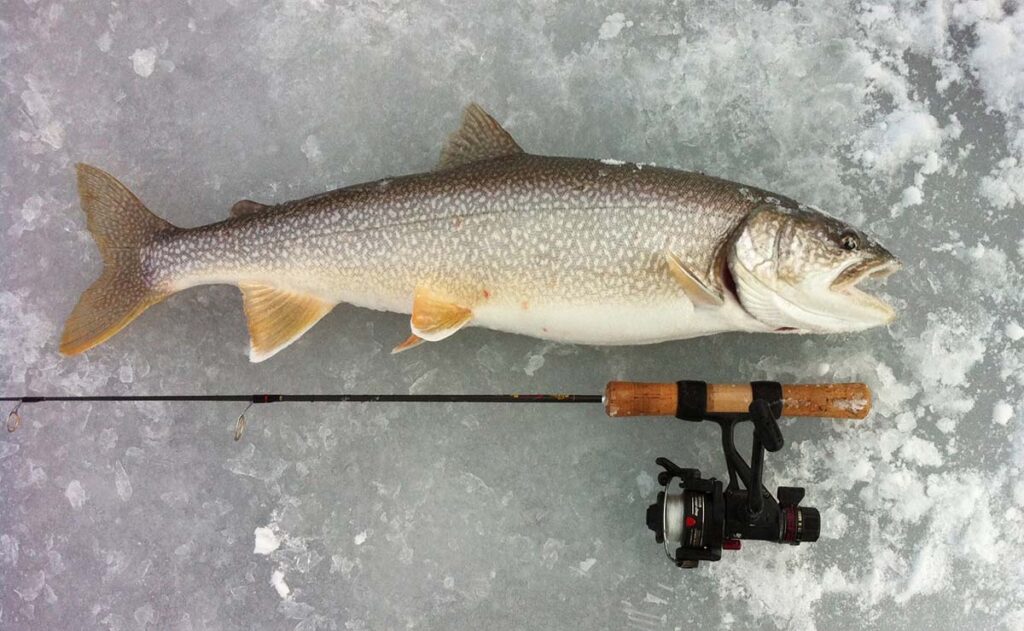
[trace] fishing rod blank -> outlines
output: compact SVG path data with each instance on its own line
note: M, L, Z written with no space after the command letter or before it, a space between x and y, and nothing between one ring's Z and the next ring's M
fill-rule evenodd
M743 384L710 384L700 381L681 381L673 383L650 383L615 381L608 383L603 394L322 394L200 394L178 395L72 395L0 397L0 401L17 402L8 419L8 431L14 431L21 423L19 408L24 404L51 402L245 402L251 406L255 404L305 402L451 403L489 403L603 404L606 414L611 417L666 416L684 414L732 414L745 412L753 399L755 382ZM871 392L864 383L841 383L837 384L782 384L782 413L788 416L860 419L866 417L871 407ZM236 425L244 428L244 411Z

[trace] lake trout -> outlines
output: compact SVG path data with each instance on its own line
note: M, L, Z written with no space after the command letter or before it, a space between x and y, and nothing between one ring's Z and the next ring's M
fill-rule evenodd
M59 349L66 355L81 353L107 340L149 307L186 288L214 283L239 286L250 334L250 361L263 361L287 347L340 303L410 314L411 334L394 352L447 338L465 326L477 326L561 342L601 345L646 344L730 331L804 333L851 332L891 322L896 314L888 304L856 286L867 277L885 277L900 268L896 257L855 227L780 195L702 174L640 164L527 154L480 106L469 105L434 171L365 183L273 206L243 199L232 207L229 220L194 228L179 228L151 213L124 185L102 170L81 163L76 167L81 204L105 265L99 279L85 291L67 321Z

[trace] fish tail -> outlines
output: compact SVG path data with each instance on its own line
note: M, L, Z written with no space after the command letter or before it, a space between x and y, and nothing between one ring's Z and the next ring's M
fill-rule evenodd
M141 249L159 233L179 229L151 213L131 191L111 175L97 168L79 162L76 167L81 206L86 215L87 225L99 249L104 265L101 275L82 295L66 322L60 344L60 352L65 355L79 354L104 342L126 326L150 306L158 303L174 292L154 288L146 281L141 260Z

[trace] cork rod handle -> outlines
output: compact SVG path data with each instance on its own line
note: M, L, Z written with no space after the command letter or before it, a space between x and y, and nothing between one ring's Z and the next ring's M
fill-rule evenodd
M834 383L830 384L783 384L783 415L794 417L823 417L849 419L864 419L871 410L872 398L870 389L864 383ZM613 417L640 416L674 416L679 406L679 390L676 383L620 382L609 382L605 390L604 403L607 414ZM752 386L748 384L707 384L706 409L709 414L746 413L752 399Z

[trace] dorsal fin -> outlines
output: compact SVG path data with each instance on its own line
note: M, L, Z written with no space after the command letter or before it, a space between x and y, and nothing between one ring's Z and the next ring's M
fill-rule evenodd
M237 202L230 208L230 217L240 217L262 212L272 207L270 206L250 200L244 199Z
M523 153L523 151L508 132L491 116L475 103L471 103L464 111L460 127L449 138L442 150L437 169L446 169L463 165L472 162Z

